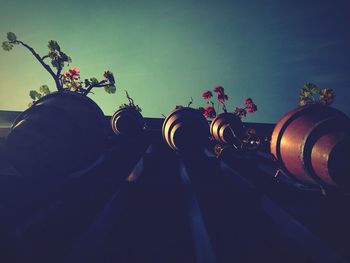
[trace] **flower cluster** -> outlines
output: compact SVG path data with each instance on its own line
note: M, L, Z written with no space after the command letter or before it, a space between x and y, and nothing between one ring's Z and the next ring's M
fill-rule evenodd
M336 95L334 91L332 89L328 88L324 88L318 89L318 88L315 84L311 83L305 83L302 89L300 90L299 95L299 105L302 106L310 104L314 104L329 105L333 103L335 99Z
M215 118L217 114L215 109L214 106L214 102L210 99L214 96L213 95L212 91L208 90L202 92L202 98L206 100L206 103L210 105L210 106L205 107L201 108L200 109L205 117L211 119L211 118ZM241 118L244 116L246 116L247 112L252 113L253 113L257 110L257 106L253 101L251 98L246 98L244 101L245 107L242 108L236 107L233 113L239 117ZM219 103L218 108L221 103L222 111L227 112L226 104L224 103L228 100L228 96L225 93L224 87L220 86L216 86L213 90L213 92L217 94L216 98Z
M225 100L226 101L228 100L228 96L225 94L224 89L222 86L217 86L214 88L214 92L217 93L217 99L221 104L222 102L223 108L223 110L226 112Z
M69 89L73 91L80 91L81 87L82 87L82 83L80 80L80 73L77 67L74 67L69 69L62 75L61 80L62 78L62 83Z
M64 73L64 77L67 79L72 80L78 80L80 76L80 73L77 67L72 67L74 68L69 69Z
M248 111L248 113L253 113L257 111L257 105L253 102L252 98L246 98L244 101L245 107L242 108L238 107L235 108L234 112L237 116L241 118L246 116Z
M96 78L85 79L83 83L80 78L80 73L78 68L77 67L73 67L73 68L68 69L65 73L61 75L61 79L62 83L66 88L70 90L79 92L86 95L90 92L92 88L97 88L104 87L106 92L109 93L115 93L116 88L115 85L115 80L112 72L110 71L105 71L103 75L104 79L100 81ZM84 89L83 87L84 84Z

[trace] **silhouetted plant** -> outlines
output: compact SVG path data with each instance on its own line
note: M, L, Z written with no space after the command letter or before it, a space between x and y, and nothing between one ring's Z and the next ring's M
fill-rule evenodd
M111 71L105 71L103 75L104 79L100 80L96 78L90 78L83 81L80 80L80 71L75 67L68 69L63 75L62 72L63 68L72 62L71 57L62 51L60 46L57 41L51 40L48 43L48 47L49 51L47 55L41 56L30 46L17 38L15 34L11 32L7 32L7 40L2 43L2 48L6 51L12 50L16 45L20 45L26 48L46 70L51 76L54 79L57 91L62 92L60 91L69 90L74 91L86 96L91 92L92 88L104 88L107 93L116 93L115 79ZM41 88L45 86L46 88L40 92L32 91L30 92L30 96L34 101L47 94L48 87L44 84ZM51 66L44 61L49 59Z
M329 105L333 103L335 99L336 95L336 93L330 88L323 88L319 89L315 84L311 83L305 83L302 89L300 90L299 95L299 106L303 106L311 104Z
M142 112L142 110L139 106L134 104L134 100L130 97L127 91L125 89L126 96L129 101L129 103L127 104L125 103L119 106L119 109L130 108L132 108L138 111L138 112Z

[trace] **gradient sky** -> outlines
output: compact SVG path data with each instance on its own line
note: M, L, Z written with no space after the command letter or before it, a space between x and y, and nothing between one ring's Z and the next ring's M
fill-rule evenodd
M109 95L102 90L95 90L95 94L90 95L100 106L106 114L111 114L122 103L127 101L124 94L125 88L143 110L143 115L147 117L161 117L178 104L186 105L190 97L194 97L194 106L204 105L200 96L202 90L211 89L216 85L223 85L229 97L228 107L241 106L244 98L248 96L254 98L259 111L245 119L246 121L275 122L284 114L297 105L298 93L304 82L312 82L322 87L333 88L338 95L333 106L350 115L350 7L347 1L250 1L246 0L232 1L168 1L164 0L134 1L121 0L99 1L48 1L2 0L0 8L0 31L1 41L5 40L6 32L11 31L16 33L19 39L31 45L42 55L47 53L47 42L51 39L57 40L65 52L72 57L73 65L80 69L82 78L101 76L104 70L109 69L117 76L117 94ZM28 91L46 83L54 91L54 84L49 75L27 51L19 46L10 52L0 51L0 109L15 110L25 110L29 101Z

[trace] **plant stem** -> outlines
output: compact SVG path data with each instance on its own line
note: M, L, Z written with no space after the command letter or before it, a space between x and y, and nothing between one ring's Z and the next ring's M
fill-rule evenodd
M90 84L86 90L83 94L83 95L87 96L88 94L92 89L92 88L96 88L105 87L109 85L107 82L107 84L103 84L106 83L106 80L103 80L98 83L96 84Z
M21 41L17 40L14 42L11 43L16 43L20 44L29 50L32 54L39 62L48 72L51 75L55 82L57 90L59 91L63 91L63 88L59 80L59 76L56 75L53 71L50 66L46 64L43 60L44 59L47 57L45 56L42 58L32 47Z

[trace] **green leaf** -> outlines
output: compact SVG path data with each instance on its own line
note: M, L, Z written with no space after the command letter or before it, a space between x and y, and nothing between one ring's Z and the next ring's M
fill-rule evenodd
M61 58L62 61L69 63L71 62L71 58L66 54L64 52L60 52L59 54Z
M60 64L57 60L56 61L55 59L51 61L52 66L56 68L58 68Z
M90 77L90 83L93 85L95 85L99 83L99 80L98 82L97 78L92 77L91 79Z
M35 100L34 101L41 98L42 97L40 93L34 90L32 90L29 92L29 96L33 99L31 100Z
M59 64L58 64L61 69L64 67L64 62L63 61L59 61Z
M115 84L115 79L112 72L110 71L105 71L103 76L112 84Z
M8 42L9 41L5 41L2 43L2 47L5 51L9 51L12 50L13 46L14 45Z
M61 50L59 45L57 41L51 40L48 42L48 47L50 50L51 51L59 51Z
M300 99L299 102L299 106L305 106L306 104L306 100L302 99Z
M300 97L299 100L299 106L304 106L308 104L313 104L314 102L313 100L307 97Z
M105 91L110 94L114 94L116 92L116 88L115 85L109 85L105 87Z
M305 83L303 89L313 94L317 92L317 86L315 84L311 83Z
M12 42L17 40L17 36L12 32L8 32L7 35L7 37L8 41Z
M311 96L311 92L304 88L302 88L299 95L300 97L304 97L305 98L309 96L310 94Z
M87 87L90 85L90 81L87 79L85 79L84 82L84 86Z
M48 86L47 85L44 85L40 86L39 90L44 96L47 95L51 93Z
M57 59L58 56L56 52L54 51L50 51L49 54L48 54L51 59Z

